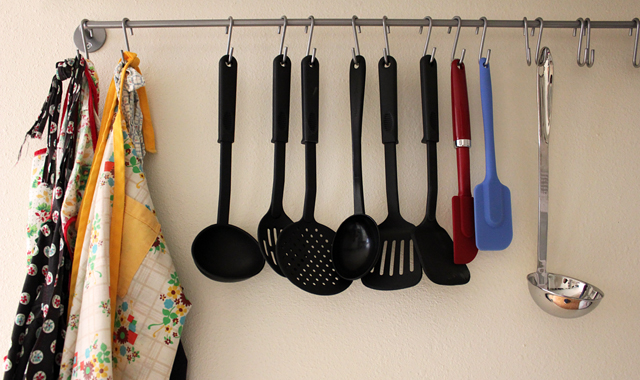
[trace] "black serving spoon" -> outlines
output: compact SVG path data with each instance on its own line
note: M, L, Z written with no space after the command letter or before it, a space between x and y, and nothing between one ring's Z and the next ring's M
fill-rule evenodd
M380 236L376 222L369 216L365 214L363 194L361 145L363 108L366 76L366 62L363 56L358 55L355 62L351 60L350 71L350 90L352 145L354 204L354 214L345 220L338 229L332 245L332 257L337 272L340 277L350 280L356 280L368 273L376 263L381 251Z
M247 279L259 273L264 266L265 261L261 253L258 243L250 234L239 228L229 224L229 210L230 204L232 144L234 140L237 80L237 62L235 58L224 55L219 62L219 94L218 141L220 145L220 180L217 224L211 225L202 230L194 239L191 250L194 261L198 269L206 276L214 280L224 282L234 282Z

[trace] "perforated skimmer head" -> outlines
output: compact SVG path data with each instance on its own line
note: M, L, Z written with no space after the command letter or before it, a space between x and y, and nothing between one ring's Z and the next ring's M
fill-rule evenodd
M279 267L287 278L294 284L305 291L318 295L332 295L340 293L350 286L351 281L340 278L337 274L331 256L332 243L335 236L335 232L322 224L300 221L284 229L278 238L276 251Z

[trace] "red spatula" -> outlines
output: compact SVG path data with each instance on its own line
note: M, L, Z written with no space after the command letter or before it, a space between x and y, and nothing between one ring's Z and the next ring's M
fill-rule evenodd
M455 59L451 64L451 85L452 105L453 135L456 149L459 193L452 198L453 241L454 245L454 264L466 264L472 261L476 256L478 251L475 240L474 213L474 202L470 185L470 171L469 150L471 143L470 123L465 68L464 64Z

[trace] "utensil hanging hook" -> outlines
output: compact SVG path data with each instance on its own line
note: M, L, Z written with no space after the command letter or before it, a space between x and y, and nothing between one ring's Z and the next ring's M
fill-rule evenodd
M225 27L225 34L228 34L228 38L227 45L226 54L228 57L228 61L227 65L230 66L232 61L233 52L234 48L232 46L231 48L231 43L233 24L233 17L230 16L228 19L229 21L229 25Z
M583 19L579 18L576 20L580 22L580 31L578 44L577 55L577 62L578 66L582 67L584 66L586 62L581 60L582 48L582 43L583 37L585 33L584 27L585 23ZM573 36L575 37L577 34L577 28L573 28Z
M89 58L88 49L86 39L86 34L85 36L86 30L86 25L88 21L88 19L83 19L81 22L80 28L81 34L82 43L84 48L84 52L85 58L87 61Z
M458 21L457 29L454 41L454 43L451 55L451 61L453 62L455 59L455 54L457 47L459 37L461 28L461 20L460 16L455 16L453 19ZM460 67L463 62L464 57L466 52L466 49L462 49L461 54L461 56L459 60L458 67ZM450 34L453 27L449 27L447 33Z
M281 34L281 39L280 46L279 55L283 55L282 64L284 65L286 61L287 57L288 47L284 46L284 43L287 25L287 18L284 14L281 18L283 20L283 24L282 26L278 26L278 34Z
M636 18L632 19L634 20L632 21L636 23L636 30L634 48L632 60L632 63L635 68L640 68L640 61L637 60L638 51L638 47L640 31L640 19ZM629 30L630 37L632 33L632 29Z
M352 27L354 36L355 48L352 48L352 56L353 62L356 67L358 67L358 63L356 57L360 55L359 43L358 40L357 33L361 33L361 27L357 25L357 31L356 29L356 25L355 21L359 18L355 15L353 15L352 18Z
M423 53L423 56L426 56L427 54L428 47L430 40L433 24L433 20L431 16L427 16L423 19L425 19L429 21L429 28L427 33L427 37ZM434 60L436 50L435 46L432 51L430 62L432 63ZM422 34L423 28L424 27L420 25L419 34Z
M124 35L125 43L128 53L130 49L127 32L126 30L129 19L127 18L123 18L122 21L122 27ZM124 55L124 53L122 49L121 52L123 62L127 61ZM131 34L132 36L133 34L133 29L129 27Z
M535 20L538 21L540 25L539 32L536 49L536 63L538 67L542 67L544 64L544 58L540 53L541 40L543 31L543 20L540 16ZM532 33L531 35L533 36L535 32L535 27L532 27Z
M386 15L382 17L382 23L384 34L385 44L385 48L383 48L383 55L385 63L385 65L389 66L388 55L390 55L390 50L388 38L388 34L390 33L390 29L388 25L386 23L387 19L388 19Z
M487 22L488 24L487 18L483 16L479 19L483 21L483 30L482 32L480 46L478 59L481 60L482 56L486 34L487 26ZM485 63L483 65L484 67L488 67L490 58L491 49L487 49L487 55ZM479 31L479 27L477 27L475 32L477 36Z
M525 39L525 45L526 61L528 66L532 65L531 64L531 50L529 44L529 36L528 31L529 33L528 26L528 21L526 17L524 17L523 20L523 32Z
M589 18L585 18L585 22L587 26L586 29L586 45L584 53L584 60L587 66L587 67L591 68L594 64L595 58L595 51L594 49L590 49L590 40L591 26L591 22Z
M311 21L309 26L305 26L305 33L309 33L308 43L307 45L306 56L308 56L311 50L310 50L313 33L314 29L315 21L314 15L313 17L312 15L307 18ZM316 47L315 49L314 47L311 55L311 59L310 63L313 64L315 59L316 51Z

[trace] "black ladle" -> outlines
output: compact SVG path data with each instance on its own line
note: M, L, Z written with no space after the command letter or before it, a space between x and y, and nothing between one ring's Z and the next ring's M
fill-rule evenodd
M427 168L428 186L426 215L423 221L414 231L414 239L416 243L416 249L424 271L428 278L433 282L440 285L459 285L468 283L470 279L470 272L465 264L455 264L453 260L453 241L445 229L439 225L436 219L436 213L438 186L437 161L437 144L439 138L438 96L437 85L437 63L430 55L426 55L420 60L424 139L421 141L427 145Z
M351 129L352 133L354 208L354 214L345 220L338 229L333 243L332 256L336 271L340 277L350 280L355 280L361 278L373 268L380 254L381 248L379 231L376 222L369 216L365 214L363 194L361 149L362 121L366 72L366 62L363 56L356 56L357 65L352 59L350 69Z
M214 280L224 282L233 282L245 280L259 273L264 266L265 262L257 242L252 236L243 230L228 223L230 203L232 144L234 140L237 79L237 62L235 58L224 55L219 62L219 115L218 119L219 129L218 142L220 146L220 182L217 224L205 228L194 239L191 250L193 259L198 269L206 276Z

